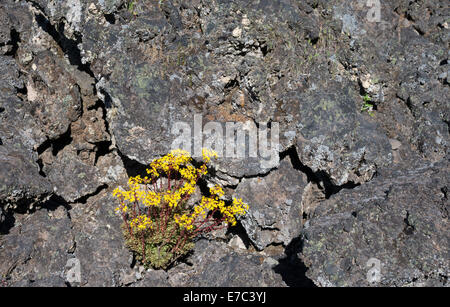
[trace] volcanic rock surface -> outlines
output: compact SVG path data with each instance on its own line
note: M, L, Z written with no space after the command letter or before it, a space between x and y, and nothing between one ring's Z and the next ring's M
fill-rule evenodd
M25 286L394 286L448 285L450 228L448 223L449 149L449 13L447 0L408 1L383 0L373 7L361 0L158 0L80 0L58 1L36 0L1 0L0 9L0 285ZM194 132L194 116L204 122L253 124L269 133L279 125L279 146L272 148L279 160L261 164L258 158L247 156L242 160L221 157L214 163L209 182L220 182L226 187L227 197L240 197L251 206L247 215L224 234L200 239L191 255L168 270L144 270L125 247L111 191L132 175L139 174L150 161L169 152L175 136L172 130L176 122L188 123ZM370 279L372 258L380 263L379 279ZM73 263L79 264L81 280L72 279Z

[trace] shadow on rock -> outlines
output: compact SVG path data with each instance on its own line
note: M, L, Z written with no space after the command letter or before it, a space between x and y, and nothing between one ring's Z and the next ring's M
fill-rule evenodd
M29 214L33 213L37 210L43 209L47 209L49 211L54 211L60 206L64 207L67 211L71 209L71 206L63 198L56 195L52 195L48 200L37 206L30 209L30 201L26 200L22 201L15 209L4 210L4 211L0 209L0 235L4 235L9 234L10 230L15 226L16 218L13 216L16 214Z
M298 254L302 251L303 243L300 238L295 238L286 246L285 253L286 257L279 260L279 264L274 267L274 271L282 276L283 281L290 287L316 287L316 285L306 276L306 272L308 269L298 256Z

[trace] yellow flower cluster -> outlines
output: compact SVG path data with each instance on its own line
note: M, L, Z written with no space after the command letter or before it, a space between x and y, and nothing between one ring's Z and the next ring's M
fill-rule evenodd
M202 151L203 160L205 163L209 163L211 159L211 157L218 158L217 152L214 151L206 148L203 148Z
M117 213L121 213L124 214L128 212L128 206L126 204L122 203L121 202L119 206L115 208L115 212Z
M195 192L197 181L203 175L207 174L207 165L213 157L217 158L217 153L203 147L202 152L204 162L201 166L195 167L191 164L192 159L187 151L179 150L174 150L162 157L151 162L147 172L151 177L147 177L141 178L140 176L130 177L128 181L129 191L124 191L118 188L113 191L113 195L119 199L121 204L116 208L116 212L127 213L129 209L125 204L127 202L131 203L138 202L142 204L146 207L157 206L167 206L174 208L178 206L181 201ZM222 187L217 185L210 188L211 197L203 197L200 203L195 207L192 213L174 216L176 223L182 227L189 230L193 228L196 220L200 217L207 218L208 213L215 210L221 213L225 221L232 225L236 225L236 216L243 215L248 208L247 204L243 203L241 198L238 200L234 199L232 206L225 206L225 202L219 199L225 195ZM181 187L172 185L172 190L163 191L151 190L150 188L155 182L154 180L164 173L170 177L171 171L175 171L180 175L184 182ZM129 222L132 228L142 229L146 229L151 226L151 220L144 215L140 215Z
M158 193L151 191L144 191L144 194L142 200L143 204L147 207L154 206L159 206L161 202L161 195Z
M179 168L178 170L182 178L186 179L188 181L192 184L195 185L196 181L198 178L207 174L207 167L205 163L198 168L195 168L195 167L191 165L187 165L183 168Z
M181 199L181 194L177 191L173 193L172 194L170 190L165 193L163 197L163 198L166 203L171 207L176 207L178 203Z
M182 177L187 180L191 182L196 180L197 179L198 171L196 168L190 165L187 165L185 168L179 169L179 172Z
M223 200L219 200L217 197L213 198L203 196L201 201L199 205L194 208L194 213L196 213L203 216L206 216L206 213L215 209L219 209L221 212L225 207L225 203Z
M172 208L177 207L178 204L183 197L187 195L191 195L195 192L195 188L196 182L194 179L194 181L186 182L182 187L177 190L173 192L169 190L165 193L164 192L162 197L165 202ZM157 196L159 196L161 200L161 198L158 194Z
M183 186L179 191L181 195L192 195L195 191L195 182L186 182Z
M114 196L122 200L125 200L130 202L134 202L135 200L134 193L131 192L133 191L123 191L119 188L116 188L113 192L113 196Z
M222 188L223 187L221 187L217 185L211 188L210 189L210 193L215 196L218 196L219 198L223 196L224 196L224 192Z
M228 222L232 224L234 226L236 223L236 216L241 216L245 215L249 208L248 204L244 203L241 198L237 199L233 197L233 202L231 206L228 206L226 211L224 213L228 218L227 217Z
M188 214L184 214L180 216L176 215L175 218L176 223L182 228L185 228L190 231L193 227L193 223L197 220L198 217L202 217L204 220L207 216L207 213L217 208L223 208L225 204L224 201L219 200L216 198L205 197L203 196L201 201L198 205L194 207L194 212Z
M145 177L143 180L138 174L138 176L129 178L128 183L130 190L128 191L123 191L119 188L116 188L113 192L113 196L117 197L130 202L134 202L135 201L137 197L142 198L143 197L143 193L144 192L140 191L140 186L149 178Z
M218 208L225 218L225 221L229 223L230 225L235 226L237 222L236 217L236 216L240 216L245 215L247 210L249 208L247 204L242 202L242 199L233 199L233 204L230 206L222 207Z
M232 204L225 200L223 187L216 185L209 188L209 197L203 196L200 202L192 208L189 204L188 199L196 190L198 181L209 172L207 164L214 158L218 157L216 152L204 148L202 151L203 161L194 162L189 153L182 150L174 150L162 157L151 162L144 177L137 176L129 178L127 191L117 188L113 191L113 195L118 198L120 204L115 210L124 219L122 227L128 247L140 256L144 264L149 263L157 267L165 267L192 249L193 239L200 234L219 229L228 225L236 225L237 217L246 213L248 206L240 199L233 199ZM160 253L161 247L170 252Z
M131 203L136 201L141 202L145 207L156 206L160 206L163 201L171 207L176 207L181 199L185 196L193 194L195 190L197 179L207 173L207 166L204 164L197 168L189 164L192 159L187 151L179 150L173 150L162 158L153 160L146 172L154 179L158 178L161 172L168 172L170 170L176 171L180 174L182 178L186 180L182 187L175 191L157 192L149 190L146 186L152 182L148 177L141 178L140 176L130 177L128 181L129 191L124 191L118 188L114 190L113 195L121 200L122 202L127 201ZM211 151L208 151L208 154L215 154Z
M184 214L182 216L176 215L174 217L175 221L181 228L185 228L188 230L192 230L193 228L193 224L195 219L193 216Z
M130 227L133 229L140 231L145 230L150 228L151 230L152 226L152 222L150 218L149 218L145 215L140 215L135 218L133 218L130 222Z
M233 199L233 202L231 206L225 206L225 202L223 200L219 200L217 196L222 195L223 197L223 192L222 187L216 186L210 189L211 193L216 196L212 197L202 197L200 204L194 207L194 211L190 214L184 214L181 216L176 216L175 219L176 222L179 226L188 230L192 229L194 223L198 217L205 219L208 213L216 209L222 214L226 221L233 226L237 224L236 216L241 216L246 214L246 212L250 207L240 199Z
M154 178L158 178L160 175L160 171L167 173L170 169L174 170L179 171L181 166L187 165L191 161L191 157L188 152L183 150L177 149L178 150L173 150L168 154L162 157L163 158L156 159L150 163L150 168L146 172Z

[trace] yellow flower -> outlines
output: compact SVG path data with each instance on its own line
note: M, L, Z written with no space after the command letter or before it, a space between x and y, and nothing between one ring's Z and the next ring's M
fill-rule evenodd
M187 165L186 167L179 169L179 172L181 176L185 179L190 181L194 181L197 179L197 175L198 173L196 168L191 165Z
M136 176L128 178L128 190L114 189L113 196L119 199L120 205L114 210L127 218L126 222L131 229L137 232L152 229L153 222L160 224L162 218L166 219L166 213L180 228L190 231L195 229L197 225L204 225L203 230L209 231L211 225L216 226L215 221L223 221L231 225L236 225L238 217L246 214L249 206L240 199L234 198L228 206L222 198L225 194L223 188L219 185L215 185L209 189L210 197L203 196L200 201L192 208L186 206L185 200L196 191L197 180L208 173L207 163L219 156L213 151L205 148L202 150L203 162L199 166L195 166L189 153L182 150L174 150L166 155L152 161L147 169L147 177ZM211 212L220 212L221 219L213 221L218 215L212 216ZM171 179L171 190L163 188ZM150 207L159 207L159 210L145 209ZM157 181L162 175L169 180L161 179ZM139 213L148 211L149 216ZM167 210L171 207L175 210ZM155 221L151 220L150 215Z
M224 196L224 192L222 188L223 187L221 187L217 185L213 186L215 187L210 188L210 193L213 195L220 197Z
M217 158L218 156L217 152L214 151L206 148L202 148L202 152L203 160L205 163L209 163L211 159L211 157Z
M161 202L161 197L158 193L151 191L147 191L149 192L146 192L144 200L143 199L144 206L148 207L153 206L159 206Z
M186 182L183 186L179 191L180 195L190 195L194 193L195 191L195 182L193 185L192 182Z
M136 230L141 231L151 228L152 228L152 222L150 218L149 218L145 215L140 215L135 218L133 218L130 222L130 227Z
M181 228L185 228L188 230L189 230L193 229L193 223L195 219L191 216L186 215L188 214L183 214L182 216L176 215L174 217L175 221Z
M158 178L160 175L157 169L154 165L151 165L150 168L146 169L147 174L148 174L153 178Z
M118 213L127 213L128 209L128 205L127 207L124 203L122 203L117 207L115 208L115 212Z

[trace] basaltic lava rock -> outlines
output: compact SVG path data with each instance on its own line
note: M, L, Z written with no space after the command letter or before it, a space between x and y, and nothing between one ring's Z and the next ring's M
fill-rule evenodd
M0 284L18 286L399 286L448 286L449 226L448 222L449 148L449 59L448 2L439 0L409 1L381 0L378 6L367 6L365 1L339 0L324 1L270 0L168 0L160 1L90 0L51 1L39 0L2 0L0 4L0 263ZM192 254L167 270L145 270L125 247L111 192L116 186L125 185L128 177L143 174L148 163L170 151L174 139L173 126L176 122L188 123L194 133L194 118L224 127L231 122L266 127L267 136L278 126L280 143L274 148L276 163L263 164L247 154L242 160L218 157L204 186L218 182L226 188L226 200L237 195L250 205L249 213L234 228L199 239ZM372 276L374 262L379 270Z

